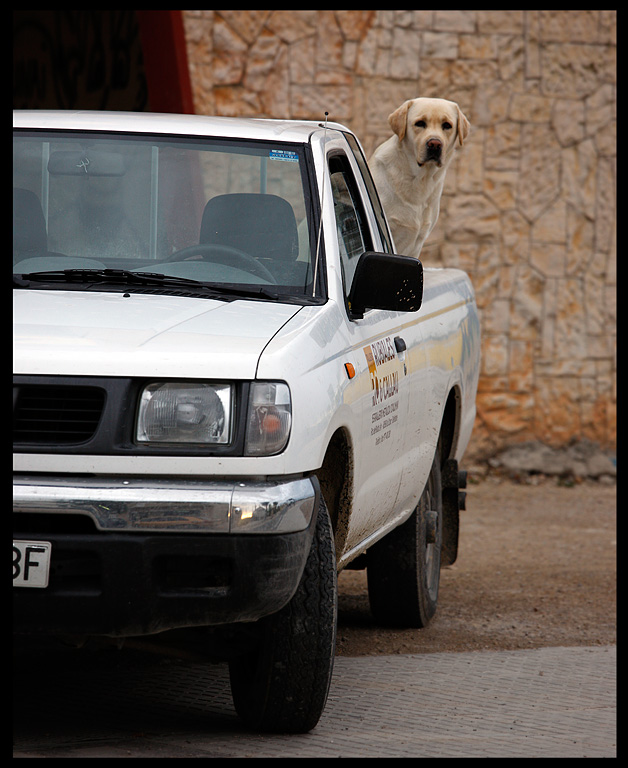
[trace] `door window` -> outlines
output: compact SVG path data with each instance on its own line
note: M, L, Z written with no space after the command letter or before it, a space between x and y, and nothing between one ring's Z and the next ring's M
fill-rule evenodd
M394 252L386 219L368 166L360 147L357 141L353 135L349 133L344 133L345 137L352 151L360 172L371 203L377 225L382 243L383 250L388 253Z
M337 234L338 239L345 297L348 295L359 258L365 251L373 249L371 236L352 172L347 158L343 155L334 155L329 159L330 178L333 197Z

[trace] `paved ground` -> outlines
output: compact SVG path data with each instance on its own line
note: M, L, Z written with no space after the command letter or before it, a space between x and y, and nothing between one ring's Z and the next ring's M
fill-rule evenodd
M103 655L73 654L51 665L49 657L17 662L14 719L14 757L571 757L616 757L616 650L614 646L359 657L337 657L328 706L316 730L304 736L263 736L243 731L233 710L224 666L211 667L179 659L107 651Z

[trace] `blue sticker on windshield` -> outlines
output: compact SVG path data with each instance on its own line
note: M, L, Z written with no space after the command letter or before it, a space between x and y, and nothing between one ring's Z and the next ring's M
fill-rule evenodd
M270 150L269 157L271 159L290 162L298 162L298 156L297 152L286 150Z

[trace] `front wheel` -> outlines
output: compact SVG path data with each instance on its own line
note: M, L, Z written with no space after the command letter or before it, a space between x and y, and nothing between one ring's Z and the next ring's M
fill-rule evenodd
M409 519L374 545L367 553L367 576L369 600L372 614L377 622L385 625L421 628L426 627L436 612L440 579L442 532L442 493L440 459L437 451L426 486L417 506Z
M321 496L315 533L301 582L290 602L279 612L260 620L258 642L253 650L229 662L232 696L237 713L247 726L259 731L274 732L305 733L316 725L324 709L331 679L335 650L337 615L337 579L334 542L328 510Z

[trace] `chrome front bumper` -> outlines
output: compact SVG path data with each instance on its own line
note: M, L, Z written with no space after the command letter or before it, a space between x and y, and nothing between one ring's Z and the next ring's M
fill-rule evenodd
M188 533L192 532L236 534L273 533L291 533L306 529L316 508L317 488L310 478L271 482L175 480L159 480L152 478L67 477L59 478L17 475L13 483L13 512L19 513L87 515L101 531L112 531Z

